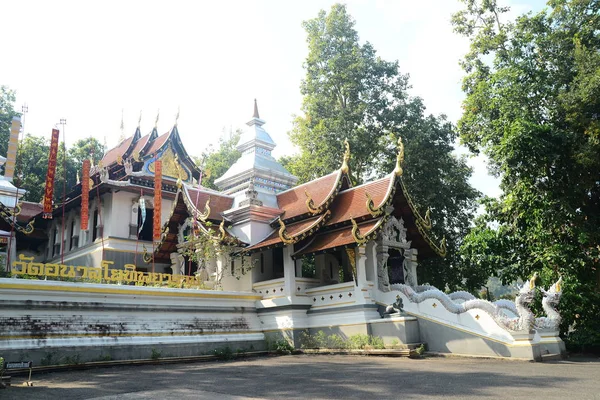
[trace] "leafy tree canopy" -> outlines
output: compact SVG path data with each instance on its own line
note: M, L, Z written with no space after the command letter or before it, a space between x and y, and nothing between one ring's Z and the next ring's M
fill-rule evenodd
M218 190L213 181L222 176L239 158L242 154L235 148L238 142L242 131L238 129L234 132L230 132L227 137L221 136L219 140L218 150L211 145L205 150L200 158L195 158L196 163L203 171L202 186L216 190Z
M7 155L8 144L10 133L10 129L12 122L12 117L21 115L14 110L15 92L2 84L0 87L0 155Z
M462 85L465 92L464 113L458 125L462 141L474 151L484 152L489 158L495 173L501 178L502 197L485 201L486 211L463 245L465 263L502 277L505 282L528 277L535 271L540 271L546 287L562 275L565 281L561 306L564 317L561 329L564 334L574 327L565 337L572 343L583 345L600 344L600 217L600 0L550 0L548 9L538 13L522 15L513 22L508 22L505 14L508 8L499 6L497 0L463 0L466 8L453 17L454 29L471 40L471 47L462 64L467 74Z
M478 194L467 182L472 172L464 160L452 154L453 144L457 137L454 127L442 116L426 115L422 99L408 95L408 76L400 73L398 63L386 61L380 58L370 43L361 44L352 18L343 5L335 4L329 12L321 11L317 18L304 22L309 52L304 65L306 76L301 85L301 92L304 97L301 116L296 117L290 139L300 150L300 155L282 158L282 163L303 182L322 176L340 167L344 139L349 141L352 155L350 166L355 183L389 174L394 168L398 137L402 137L405 147L404 181L411 195L424 215L426 208L431 208L435 235L440 239L445 236L448 243L449 255L443 260L435 259L421 265L420 279L442 287L447 284L453 287L461 285L463 272L456 260L457 248L468 229Z

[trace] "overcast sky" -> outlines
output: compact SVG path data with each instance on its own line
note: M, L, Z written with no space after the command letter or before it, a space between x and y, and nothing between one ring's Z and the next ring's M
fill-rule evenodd
M253 99L257 98L261 117L268 123L264 126L278 145L274 153L276 157L295 151L287 138L294 114L300 113L301 99L299 87L304 74L302 64L307 54L306 36L301 21L316 17L320 9L328 10L334 1L183 1L6 1L1 2L2 14L1 26L6 42L0 68L0 83L17 91L17 110L26 103L29 109L25 121L25 132L50 137L51 129L62 117L67 120L65 135L68 146L78 139L93 136L113 147L119 140L122 109L126 136L133 134L142 110L141 133L150 132L160 109L159 133L170 130L180 107L179 130L184 144L191 155L198 155L226 131L244 126L252 115ZM468 49L467 41L451 32L450 17L462 5L456 0L363 0L346 2L361 40L371 42L382 58L399 61L401 72L410 74L411 94L423 97L429 113L445 113L454 123L460 116L463 95L460 88L462 72L457 62ZM471 160L476 170L472 183L487 194L498 195L497 182L489 177L481 160ZM506 0L515 14L542 8L544 0Z

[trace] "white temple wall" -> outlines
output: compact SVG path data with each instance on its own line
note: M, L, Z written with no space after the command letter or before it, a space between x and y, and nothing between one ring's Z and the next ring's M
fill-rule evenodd
M110 220L108 226L105 227L105 235L122 238L128 238L130 226L132 219L132 201L140 196L132 193L121 191L112 194L111 210L110 215ZM137 226L137 207L136 205L135 223Z
M265 348L264 336L254 303L261 297L252 293L209 291L48 281L13 279L0 279L0 305L3 311L0 317L0 354L10 360L31 359L36 366L44 363L49 365L66 364L73 360L79 363L109 359L114 360L149 359L160 353L160 358L193 356L212 353L217 348L260 350Z

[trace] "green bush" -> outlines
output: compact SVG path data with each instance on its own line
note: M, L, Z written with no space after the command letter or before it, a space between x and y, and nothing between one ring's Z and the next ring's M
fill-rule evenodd
M280 338L273 342L268 344L268 346L269 350L274 351L279 354L292 354L290 353L294 350L294 346L286 339L284 338Z
M348 344L340 335L334 334L327 337L327 347L333 349L343 349L348 348Z

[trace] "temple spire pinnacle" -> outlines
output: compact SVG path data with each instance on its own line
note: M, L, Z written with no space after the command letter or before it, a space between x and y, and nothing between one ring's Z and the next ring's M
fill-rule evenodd
M255 97L254 102L254 109L253 118L255 118L260 119L260 118L257 105L257 100Z

